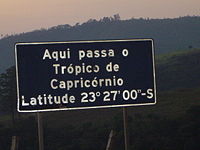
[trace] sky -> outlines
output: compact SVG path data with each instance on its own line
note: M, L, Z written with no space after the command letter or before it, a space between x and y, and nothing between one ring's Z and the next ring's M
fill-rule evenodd
M193 15L200 16L200 0L0 0L0 36L21 33L43 28L47 28L58 25L64 24L68 24L73 25L77 23L82 23L87 21L90 19L94 19L99 20L100 18L114 16L112 15L119 14L122 20L141 17L146 18L175 18L181 16Z

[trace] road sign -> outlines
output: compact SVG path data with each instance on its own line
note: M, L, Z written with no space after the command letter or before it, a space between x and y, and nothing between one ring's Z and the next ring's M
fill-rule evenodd
M119 107L145 105L151 105L156 103L155 67L154 60L154 54L153 41L150 39L133 39L129 40L117 40L95 41L83 41L61 42L25 43L16 43L15 48L18 102L17 108L19 112L29 112L52 111L78 109L100 108L113 107Z

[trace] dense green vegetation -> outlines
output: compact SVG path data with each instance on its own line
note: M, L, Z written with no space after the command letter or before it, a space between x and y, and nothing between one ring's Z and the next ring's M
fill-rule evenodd
M120 16L116 15L113 17L105 17L98 21L93 19L89 20L89 21L82 24L77 23L77 24L73 26L67 25L69 24L56 26L48 29L35 30L31 32L8 36L0 40L0 74L4 71L10 66L14 65L14 44L17 42L25 42L48 41L64 41L79 40L120 39L147 38L153 38L155 42L156 53L163 53L170 52L175 50L179 50L191 48L196 48L200 47L200 32L199 28L200 24L200 16L190 16L171 19L157 19L141 18L137 19L133 18L128 20L120 20Z
M200 70L199 65L200 49L190 49L190 50L179 52L174 52L169 54L159 55L156 59L156 65L158 92L157 104L154 106L130 107L128 108L129 120L129 127L131 150L200 150L200 145L199 141L200 137L200 86ZM43 113L45 142L45 149L50 150L90 150L94 149L99 150L105 149L109 134L112 129L115 131L113 149L122 150L124 145L123 136L122 108L113 108L111 109L97 109L89 110L69 111L53 112ZM5 104L1 109L0 126L0 148L6 150L10 149L11 137L14 134L19 136L19 150L38 150L36 114L24 114L13 112L10 106L14 104L11 102L16 100L15 88L12 86L15 82L14 77L14 68L10 68L0 76L0 93L5 93L0 95L0 104ZM13 98L6 99L8 95ZM13 118L11 114L15 114L14 118ZM8 113L4 113L6 109ZM7 89L12 88L9 90L4 90Z

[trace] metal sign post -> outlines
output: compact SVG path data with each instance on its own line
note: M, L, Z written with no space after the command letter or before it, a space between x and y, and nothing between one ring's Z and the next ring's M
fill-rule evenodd
M130 143L129 142L129 136L128 125L128 121L127 108L125 107L123 107L123 117L124 131L124 138L125 150L129 150Z
M44 146L43 131L43 127L42 114L38 112L37 115L38 129L38 138L39 146L39 150L44 150Z

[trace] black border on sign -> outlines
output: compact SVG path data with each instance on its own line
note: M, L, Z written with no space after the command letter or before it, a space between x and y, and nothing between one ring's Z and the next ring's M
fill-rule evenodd
M75 41L57 42L34 42L20 43L16 43L15 46L15 54L16 72L17 90L17 111L20 112L45 112L54 111L71 110L78 110L100 108L108 108L123 107L138 106L151 105L155 105L157 102L156 92L156 87L155 64L155 57L154 48L153 39L126 39L128 40L123 39L125 40L107 40L83 41ZM52 44L56 44L73 43L90 43L107 42L122 42L125 41L152 41L152 51L153 69L154 87L154 93L155 101L154 103L150 103L134 104L127 104L117 105L99 106L83 107L65 108L47 109L29 110L20 110L19 107L19 100L20 102L19 93L19 83L18 70L17 53L17 45L39 45Z

